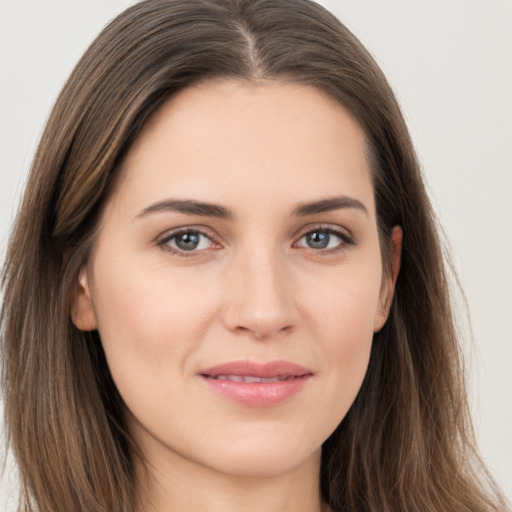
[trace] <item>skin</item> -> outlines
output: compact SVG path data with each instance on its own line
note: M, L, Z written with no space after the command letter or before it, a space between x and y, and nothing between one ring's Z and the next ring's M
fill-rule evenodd
M252 84L220 80L186 89L167 102L150 120L124 160L118 185L107 202L91 258L80 274L78 296L73 321L82 330L98 329L112 375L127 408L129 430L145 455L148 472L139 461L136 466L140 510L275 511L312 511L321 509L318 485L321 445L345 416L359 389L367 368L373 333L382 327L387 317L400 260L401 229L394 228L392 238L393 275L383 276L372 185L365 153L365 134L348 113L313 87L267 82ZM299 393L272 407L249 407L213 392L198 375L199 370L229 361L263 361L286 360L308 368L313 374ZM160 206L170 199L214 203L232 212L232 219L180 212ZM349 204L319 213L295 214L298 205L343 196L358 201L362 207ZM203 231L197 249L185 251L172 235L177 228ZM311 246L315 229L328 243L326 247Z

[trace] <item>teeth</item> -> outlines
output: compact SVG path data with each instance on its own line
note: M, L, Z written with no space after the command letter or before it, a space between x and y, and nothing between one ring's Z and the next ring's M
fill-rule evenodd
M291 377L283 376L278 376L270 378L266 378L253 376L231 375L218 375L211 377L217 380L227 380L235 382L253 383L257 383L276 382L289 379Z

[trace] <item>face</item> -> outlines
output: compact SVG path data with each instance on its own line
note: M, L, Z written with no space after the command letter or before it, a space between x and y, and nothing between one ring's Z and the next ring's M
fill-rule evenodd
M267 82L256 86L231 82L214 82L187 89L167 102L148 123L123 162L120 181L106 205L91 259L81 273L74 322L82 330L98 329L112 376L126 405L130 431L153 466L188 464L226 474L271 475L309 464L318 465L321 446L347 413L360 387L367 368L373 333L384 324L393 289L393 276L383 276L373 193L363 132L346 111L312 87Z

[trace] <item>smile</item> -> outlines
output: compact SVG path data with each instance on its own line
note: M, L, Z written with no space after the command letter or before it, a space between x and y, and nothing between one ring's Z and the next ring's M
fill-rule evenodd
M313 372L297 364L285 361L275 361L262 364L249 361L236 361L218 365L202 371L198 374L214 393L230 400L249 407L268 407L276 405L289 399L300 392L313 375Z
M292 379L301 378L293 376L282 376L270 377L268 378L255 376L233 375L218 375L216 376L207 376L210 378L217 380L227 380L235 382L254 383L260 383L275 382Z

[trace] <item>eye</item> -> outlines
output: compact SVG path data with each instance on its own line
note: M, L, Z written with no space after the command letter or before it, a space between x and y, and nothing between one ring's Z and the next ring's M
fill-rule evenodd
M185 253L192 253L196 251L201 251L217 247L210 237L198 230L192 229L184 229L179 231L167 234L163 239L158 242L158 245L164 249L176 254L184 256L189 256Z
M330 228L316 228L305 233L295 245L299 247L304 247L315 250L332 250L341 249L348 245L352 245L355 243L347 233Z

